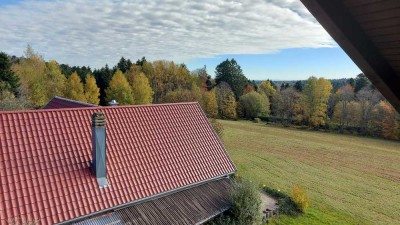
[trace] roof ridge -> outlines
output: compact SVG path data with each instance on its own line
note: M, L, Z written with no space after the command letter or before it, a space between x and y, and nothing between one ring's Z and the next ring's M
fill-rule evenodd
M72 108L68 108L48 109L38 109L24 110L0 111L0 115L3 114L12 114L33 113L47 112L60 111L76 111L93 110L100 109L121 108L129 108L150 107L170 106L175 105L193 105L200 104L197 102L180 102L176 103L165 103L155 104L135 105L114 106L100 106L90 107Z

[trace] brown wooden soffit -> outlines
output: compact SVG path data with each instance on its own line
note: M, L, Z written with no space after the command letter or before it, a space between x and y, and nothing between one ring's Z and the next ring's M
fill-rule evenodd
M183 224L201 224L229 209L229 196L231 188L231 181L227 178L213 181L165 196L154 199L138 204L127 207L114 211L108 212L98 216L74 224L77 225L99 225L114 224L149 225L161 225L168 224L172 225Z
M400 113L400 0L301 0L301 1L333 38L342 48L392 105Z

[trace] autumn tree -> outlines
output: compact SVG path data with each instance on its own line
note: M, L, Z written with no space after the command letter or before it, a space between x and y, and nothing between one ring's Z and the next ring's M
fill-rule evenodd
M135 100L135 104L151 104L153 99L153 92L149 84L149 80L147 78L144 74L145 73L140 73L132 77L132 92Z
M21 86L20 92L32 103L33 107L38 108L43 106L47 103L49 99L47 95L46 80L46 65L43 57L36 52L28 45L27 49L25 52L25 58L23 58L16 64L12 64L12 70L17 74L20 79Z
M218 85L222 82L226 82L231 88L234 94L236 99L238 99L242 95L244 91L246 86L249 82L248 80L243 73L241 68L236 61L237 60L232 59L230 60L226 59L226 60L220 63L216 68L215 75L216 73L216 84Z
M154 92L153 101L157 103L162 101L164 96L169 92L174 91L180 89L190 89L194 80L194 78L190 73L186 66L182 65L178 65L171 61L157 61L153 62L144 62L143 66L141 66L143 73L148 77L149 81L151 87Z
M226 82L222 82L217 86L216 93L217 100L218 106L218 113L221 118L226 119L236 119L237 117L236 111L237 105L235 98L235 96L229 85L230 84L224 83Z
M214 88L213 90L205 92L203 92L202 97L202 101L201 103L202 107L208 118L217 118L218 114L218 107L216 95Z
M244 95L239 98L238 110L243 117L248 119L252 119L256 117L265 116L269 114L270 112L270 104L269 99L266 95L260 94L256 92L251 92L249 93Z
M76 72L75 72L71 74L66 83L66 87L64 96L67 98L83 102L86 102L86 99L84 91L84 85L83 85L79 76Z
M377 134L385 138L397 140L399 136L398 133L398 122L396 118L396 110L386 101L381 101L374 107L373 111L373 115L371 123L374 135L375 134Z
M211 90L213 87L213 82L210 75L207 73L207 69L205 65L203 68L195 69L197 70L192 71L192 75L196 78L198 85L201 89L203 92Z
M354 100L350 102L349 103L347 107L348 108L347 111L348 111L347 116L347 126L349 126L358 127L360 123L360 119L361 111L360 103Z
M348 106L351 101L353 100L354 96L354 91L353 87L349 84L343 86L336 91L335 96L337 103L335 107L334 113L334 117L339 123L340 132L343 132L344 126L348 124L349 122L349 115L348 117L349 111Z
M326 118L327 105L329 97L331 93L332 87L331 83L327 80L323 78L310 77L307 81L303 91L305 116L310 126L317 127L325 124Z
M47 95L47 99L51 99L55 96L63 96L65 91L66 80L65 75L63 75L59 66L57 62L53 60L47 63L46 72L46 83Z
M95 80L94 76L89 73L89 74L86 75L84 89L84 93L86 101L87 102L91 104L98 105L100 101L99 97L100 95L100 89L97 85L96 82L96 78Z
M277 91L275 95L273 96L272 101L272 111L275 116L279 117L281 121L285 121L286 120L290 123L294 120L296 120L297 115L300 114L301 94L295 89L291 87L290 87L285 89Z
M201 103L201 97L202 99L200 88L195 84L193 84L191 88L192 89L184 89L180 88L174 91L169 92L163 97L162 102L168 103L187 102L197 102Z
M246 85L246 87L244 93L245 94L247 94L254 91L254 88L252 84L250 84Z
M364 135L368 133L368 124L369 122L372 118L372 112L375 105L378 104L381 99L381 95L374 90L371 89L367 87L366 87L362 89L356 94L356 98L359 104L360 108L360 120L359 118L360 123L359 125L361 134L365 134Z
M276 89L273 86L271 82L272 81L262 81L258 87L258 92L261 94L263 94L267 96L271 99L275 94L276 93Z
M126 78L130 85L133 87L133 81L135 77L136 76L142 73L143 73L142 67L138 65L134 64L136 65L132 65L128 71L126 73Z
M132 91L132 89L122 71L118 70L117 70L111 80L109 84L109 87L105 90L106 94L106 101L109 102L113 100L115 100L121 105L129 105L134 104L135 100Z
M171 103L188 102L192 102L196 101L196 98L195 98L190 90L180 88L174 91L171 91L166 94L161 101L162 102L167 103Z
M10 60L7 54L3 52L0 52L0 92L5 91L10 91L14 93L15 94L17 94L19 86L19 79L17 75L12 71L11 66L12 65Z

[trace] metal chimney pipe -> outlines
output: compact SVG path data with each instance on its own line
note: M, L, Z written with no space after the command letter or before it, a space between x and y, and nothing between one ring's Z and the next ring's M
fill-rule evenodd
M104 188L110 186L107 179L106 168L106 118L103 112L94 112L92 115L92 169L97 179L100 188Z
M116 100L112 100L108 103L109 105L110 106L118 106L119 104Z

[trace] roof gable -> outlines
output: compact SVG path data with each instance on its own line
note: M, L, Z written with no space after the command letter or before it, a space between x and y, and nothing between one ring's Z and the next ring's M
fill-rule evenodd
M55 96L42 108L45 109L54 109L71 108L90 107L97 107L97 105L91 104L84 102L74 100L60 97L59 96Z
M220 141L211 127L204 113L198 103L182 103L177 104L119 107L94 107L73 109L8 112L0 112L0 146L1 150L0 159L0 220L21 216L31 219L40 219L44 225L64 221L161 193L234 172L235 168ZM91 157L91 114L96 111L104 112L107 118L107 176L111 187L99 190L96 178L90 171L89 164Z

